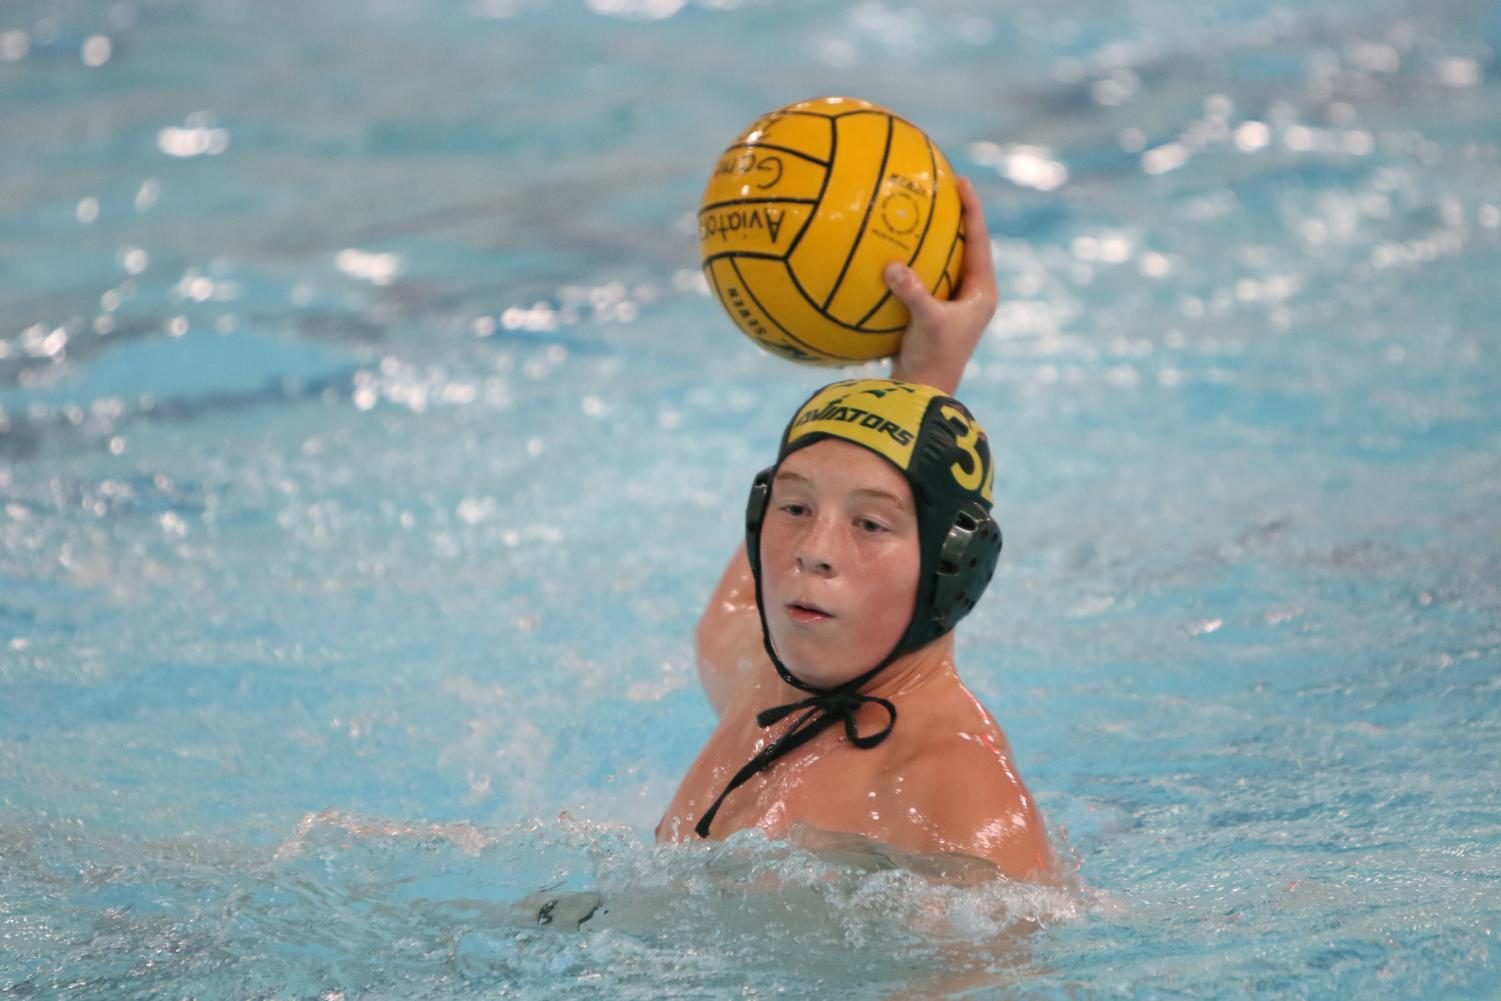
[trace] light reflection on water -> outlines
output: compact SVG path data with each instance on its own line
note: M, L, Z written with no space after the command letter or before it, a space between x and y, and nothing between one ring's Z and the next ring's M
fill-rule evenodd
M1009 990L1021 996L1482 995L1495 991L1501 553L1495 541L1499 375L1492 292L1501 244L1493 18L1459 5L1008 7L978 5L489 2L421 12L381 2L305 11L213 3L67 5L30 0L0 13L0 97L9 140L0 150L0 903L0 987L19 994L373 997L768 995L895 996ZM780 420L822 376L756 354L724 323L694 267L692 208L727 129L786 101L832 90L863 94L916 118L978 184L992 225L1003 306L967 377L965 396L995 432L1008 551L991 595L960 636L965 677L1006 726L1021 767L1087 890L943 890L902 869L743 838L725 847L655 849L648 832L710 725L688 648L695 617L733 541L747 475L767 460ZM543 888L610 905L576 935L536 926L522 904Z

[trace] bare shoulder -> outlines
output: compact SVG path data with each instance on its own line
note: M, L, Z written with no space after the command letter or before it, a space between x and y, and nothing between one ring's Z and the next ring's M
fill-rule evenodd
M941 848L987 858L1013 878L1046 879L1052 874L1053 862L1042 818L1030 793L1015 766L1006 737L983 707L960 687L964 699L944 701L923 718L901 769L908 803L917 810L915 816Z

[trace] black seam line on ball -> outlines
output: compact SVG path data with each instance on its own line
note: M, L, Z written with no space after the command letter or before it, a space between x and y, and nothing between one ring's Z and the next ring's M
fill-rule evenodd
M894 128L892 119L888 116L886 122L887 126L886 137L880 164L877 171L874 184L866 205L864 218L837 277L821 309L826 312L846 275L854 254L862 243L882 180L884 178L893 136Z

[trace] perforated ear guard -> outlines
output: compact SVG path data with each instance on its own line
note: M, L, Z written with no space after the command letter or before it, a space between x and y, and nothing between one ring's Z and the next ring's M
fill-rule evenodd
M974 608L993 576L1003 545L1000 528L982 504L972 500L959 509L941 547L936 567L931 605L933 621L946 633Z

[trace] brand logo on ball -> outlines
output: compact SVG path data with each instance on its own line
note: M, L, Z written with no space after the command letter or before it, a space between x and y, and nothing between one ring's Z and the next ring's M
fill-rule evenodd
M783 166L782 159L776 155L760 156L752 150L745 150L737 153L730 153L721 158L715 169L716 176L754 175L746 178L757 188L763 190L774 187L781 179L783 174Z
M881 203L882 221L891 233L902 236L912 233L918 226L920 215L920 209L915 199L906 192L899 191L888 195Z
M716 238L726 244L732 236L743 231L746 238L757 234L757 230L768 234L773 245L777 241L783 220L783 210L775 208L750 207L746 208L730 208L715 210L705 214L699 219L699 236L701 243Z
M888 174L881 203L881 219L890 233L897 236L906 236L916 231L923 218L923 206L931 200L931 189L918 180L895 174Z

